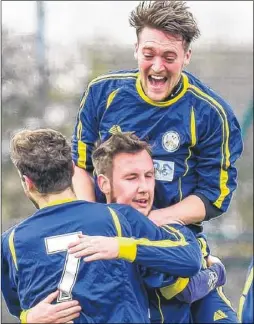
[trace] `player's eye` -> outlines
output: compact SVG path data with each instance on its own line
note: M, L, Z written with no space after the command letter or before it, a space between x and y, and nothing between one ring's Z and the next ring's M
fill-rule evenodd
M175 60L175 58L173 57L166 57L165 60L169 63L173 63Z
M136 176L129 176L131 177L127 177L126 180L135 180L136 178Z
M146 59L150 59L154 56L153 55L145 53L143 54Z

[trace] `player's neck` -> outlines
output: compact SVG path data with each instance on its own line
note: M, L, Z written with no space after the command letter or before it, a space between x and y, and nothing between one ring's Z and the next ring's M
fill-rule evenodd
M70 201L77 200L77 198L75 194L71 188L67 188L67 189L59 193L55 193L44 196L40 196L37 201L40 209L51 205L54 205Z

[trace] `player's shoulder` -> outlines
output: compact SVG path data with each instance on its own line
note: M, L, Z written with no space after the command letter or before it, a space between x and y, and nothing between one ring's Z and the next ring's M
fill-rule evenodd
M133 69L129 70L124 70L110 71L95 78L89 83L89 87L96 87L108 85L118 85L120 86L130 82L132 82L136 80L138 75L138 70L136 69Z
M129 205L116 203L112 203L107 205L109 208L114 210L122 215L127 217L130 214L135 215L140 214L136 209Z
M2 254L5 251L9 250L10 241L13 240L15 231L18 225L17 223L16 225L14 225L9 228L1 234L1 242Z
M191 73L187 71L184 71L184 73L188 78L188 92L193 94L193 95L198 103L199 102L205 104L203 105L216 107L220 110L222 109L228 112L232 112L232 109L229 103L218 93L207 84L202 81Z

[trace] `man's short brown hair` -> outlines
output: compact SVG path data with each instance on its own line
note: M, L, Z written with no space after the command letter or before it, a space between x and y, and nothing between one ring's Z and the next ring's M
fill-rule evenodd
M185 2L172 0L173 1L143 1L132 11L130 15L129 20L130 25L136 29L137 38L139 36L140 32L146 27L154 28L174 35L181 35L184 42L184 47L186 51L189 47L189 46L192 41L200 36L200 32L196 22L193 16Z
M92 154L92 160L95 171L97 175L102 174L111 177L112 173L113 165L113 160L116 155L120 153L129 153L134 154L145 150L152 156L151 148L149 144L145 141L140 140L137 136L130 132L120 133L121 132L114 134L107 140L103 142L99 141L96 143L95 148Z
M72 184L73 168L71 152L71 147L67 140L60 132L50 129L39 129L35 130L23 130L15 134L11 140L11 159L13 163L17 168L21 175L25 175L33 181L39 193L44 194L48 194L62 191L71 186Z

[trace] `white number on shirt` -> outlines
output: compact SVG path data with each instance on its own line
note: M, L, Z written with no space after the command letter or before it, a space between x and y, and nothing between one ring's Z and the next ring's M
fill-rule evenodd
M61 279L58 285L58 289L60 290L57 301L60 302L72 299L72 290L74 285L76 281L78 270L80 262L80 258L75 258L72 254L66 253L65 263ZM70 233L57 236L46 237L45 242L47 254L52 254L62 252L68 250L68 245L72 242L78 239L78 234L82 234L82 232L76 232L74 233Z

